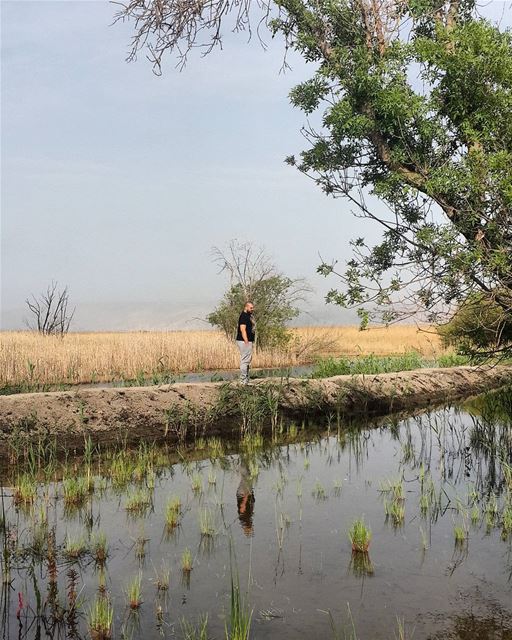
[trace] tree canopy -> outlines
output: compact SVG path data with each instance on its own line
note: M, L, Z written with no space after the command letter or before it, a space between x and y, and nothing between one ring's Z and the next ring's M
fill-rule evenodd
M199 46L206 52L221 42L221 23L234 16L234 29L248 28L256 12L271 31L317 67L313 77L291 90L291 102L307 115L317 114L318 126L304 128L309 148L286 160L316 182L329 196L346 198L355 214L375 220L384 229L380 243L369 247L363 237L353 239L353 255L344 268L324 261L317 271L326 276L337 275L341 282L327 296L328 302L358 308L364 325L375 316L387 322L421 311L431 321L440 321L445 314L480 293L505 320L512 308L512 33L480 17L474 0L277 0L273 2L238 0L231 4L210 0L205 3L171 0L130 0L117 16L135 20L136 28L132 53L146 45L157 70L166 51L176 51L181 62L192 47Z

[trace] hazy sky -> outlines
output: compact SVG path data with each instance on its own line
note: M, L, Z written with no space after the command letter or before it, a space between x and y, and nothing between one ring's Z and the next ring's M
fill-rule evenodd
M379 229L348 216L348 204L326 198L314 184L283 162L284 157L306 147L299 131L306 117L288 104L289 89L312 73L299 58L291 57L292 70L282 75L283 43L269 40L266 52L255 41L247 45L245 36L227 36L224 49L204 59L192 54L185 71L179 72L169 57L162 77L155 76L143 54L136 63L125 63L132 25L111 25L115 7L107 2L46 2L2 1L2 219L2 328L21 326L26 296L44 289L52 279L69 286L73 303L77 306L75 329L137 328L191 326L190 319L207 314L226 287L226 279L218 274L210 256L211 246L224 246L233 238L264 246L286 275L306 277L317 292L310 303L317 320L344 322L342 310L322 311L321 299L336 282L315 275L319 255L343 260L349 255L348 240L355 235L378 238ZM496 17L511 3L493 2L485 10Z

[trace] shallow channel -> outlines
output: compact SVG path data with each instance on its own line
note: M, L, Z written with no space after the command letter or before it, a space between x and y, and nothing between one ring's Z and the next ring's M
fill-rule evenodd
M472 639L512 639L512 393L504 392L410 418L361 427L334 426L314 439L293 423L270 439L249 433L234 447L217 439L196 441L193 456L171 464L166 452L150 445L133 452L111 451L60 464L52 463L44 481L34 455L24 474L11 470L11 480L5 481L0 526L3 547L1 615L2 640L18 638L90 638L91 606L104 597L113 611L112 638L150 639L195 637L189 628L207 615L207 638L224 638L229 628L232 586L239 584L245 611L251 618L249 638ZM368 554L353 553L348 534L353 521L361 517L372 533ZM166 524L167 504L175 497L181 502L176 527ZM16 485L37 477L36 496L21 499ZM129 607L129 586L140 579L141 605ZM108 553L105 563L97 561L95 549L104 534ZM73 483L87 482L88 494L72 498ZM189 548L193 570L182 571L182 555ZM82 546L73 558L72 545Z

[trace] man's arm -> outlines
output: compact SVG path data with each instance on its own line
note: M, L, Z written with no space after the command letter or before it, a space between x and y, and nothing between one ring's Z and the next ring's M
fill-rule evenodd
M247 334L246 325L244 324L240 324L240 330L245 344L248 344L249 342Z

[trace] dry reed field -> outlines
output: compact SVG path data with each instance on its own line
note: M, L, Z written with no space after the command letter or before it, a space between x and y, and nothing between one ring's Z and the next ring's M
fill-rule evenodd
M144 377L155 378L170 373L176 374L194 371L236 369L239 364L238 349L221 332L206 331L174 331L99 333L70 333L63 338L40 335L32 331L0 332L0 386L24 385L51 385L102 382ZM371 354L380 355L402 354L414 350L428 358L436 356L443 352L439 338L433 329L404 325L397 325L387 328L373 328L362 332L353 326L293 328L293 339L286 349L256 353L252 363L254 368L283 367L311 363L320 356L365 355Z

